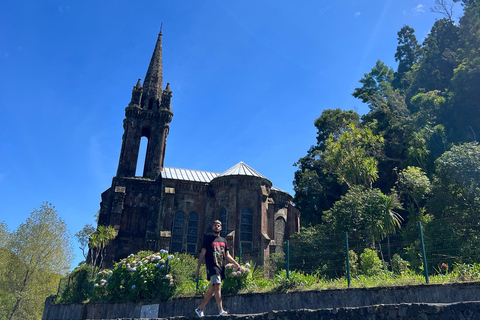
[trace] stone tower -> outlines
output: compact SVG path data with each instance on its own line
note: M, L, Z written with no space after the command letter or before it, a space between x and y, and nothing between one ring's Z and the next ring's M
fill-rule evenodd
M167 137L169 130L169 124L172 120L171 101L172 93L168 84L163 90L162 41L162 34L160 33L142 86L140 78L133 88L131 100L125 110L125 118L123 123L124 131L118 168L117 173L112 182L112 186L103 193L98 225L109 225L114 227L117 232L117 236L106 249L106 254L103 267L110 267L113 261L125 257L129 254L141 250L158 250L161 223L160 218L162 187L161 173L163 169ZM135 177L142 136L148 140L145 157L145 163L142 177Z

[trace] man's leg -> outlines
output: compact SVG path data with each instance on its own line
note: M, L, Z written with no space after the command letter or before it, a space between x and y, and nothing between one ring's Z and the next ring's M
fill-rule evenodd
M215 298L219 312L223 310L222 302L221 291L221 283L216 283L218 284L214 284L214 292Z
M214 293L215 288L214 285L210 285L204 296L204 298L199 307L199 309L203 311L205 307L213 295Z

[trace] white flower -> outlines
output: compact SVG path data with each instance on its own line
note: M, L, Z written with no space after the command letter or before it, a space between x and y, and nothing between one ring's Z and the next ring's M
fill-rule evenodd
M155 261L158 261L162 258L158 255L154 257Z
M144 268L143 271L146 271L147 269L148 268Z
M170 255L166 257L168 258L166 259L170 260L174 258L174 256L172 255Z
M98 287L100 285L96 283L95 282L94 287Z
M135 272L136 270L136 268L131 268L131 270L129 271Z
M108 273L109 273L109 275L113 274L113 271L110 270Z
M248 262L247 264L246 262L245 267L250 268L251 266Z
M136 264L140 266L141 264L142 266L142 262L140 261Z

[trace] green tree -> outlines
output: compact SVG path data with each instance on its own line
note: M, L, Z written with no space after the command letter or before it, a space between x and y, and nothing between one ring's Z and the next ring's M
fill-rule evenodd
M398 43L397 50L395 54L395 61L399 62L397 70L395 74L394 87L405 87L409 84L402 84L402 80L404 79L406 73L411 70L414 64L418 61L422 54L421 46L419 45L414 33L414 29L405 24L397 34L399 36L397 37Z
M320 117L315 120L314 124L317 129L317 144L311 147L306 156L300 159L295 165L298 169L295 173L294 188L295 192L294 201L295 205L300 211L302 215L301 222L303 226L313 225L321 223L322 212L330 208L333 203L339 199L344 192L344 188L338 182L337 177L333 174L325 171L326 167L324 161L321 156L326 147L330 135L337 137L341 135L350 123L359 124L359 115L352 110L344 111L340 109L327 109L322 112Z
M290 240L290 268L293 270L300 270L309 273L314 273L319 272L331 278L337 277L344 274L345 269L344 237L344 233L334 233L323 225L318 225L313 227L302 228L300 233L293 234Z
M424 206L424 204L426 197L430 192L431 188L431 184L429 179L424 171L417 167L412 167L410 166L405 169L398 172L398 178L396 184L396 189L399 193L399 195L403 198L403 202L414 207L417 210Z
M393 90L392 83L394 76L394 71L382 62L383 61L378 60L370 73L365 73L363 78L358 81L363 85L359 88L356 88L352 94L355 98L361 99L363 103L367 103L372 111L374 110L384 103Z
M88 250L88 245L91 237L94 232L96 231L92 224L86 224L82 229L75 234L75 238L76 238L80 245L80 250L81 250L85 260L87 260Z
M432 240L430 249L441 253L445 256L434 256L434 265L445 261L448 256L450 261L460 261L466 263L478 262L477 258L480 254L480 241L478 235L480 231L480 209L480 146L476 143L466 143L453 147L435 161L436 173L432 185L432 194L427 203L427 208L435 217L432 223L428 224L424 234Z
M11 292L9 292L7 284L8 282L9 276L7 272L7 267L11 257L11 251L7 248L9 236L10 234L7 226L4 222L0 222L0 255L3 257L0 260L0 319L7 319L7 307L10 303L12 301Z
M4 288L9 300L0 309L4 310L5 318L10 320L17 319L41 319L44 302L47 296L56 292L59 278L67 273L73 257L71 240L64 221L59 217L57 212L51 204L45 202L40 208L33 211L28 219L10 234L6 247L8 253L6 267L3 271L8 275L0 287Z
M421 59L416 63L412 69L412 82L407 97L407 101L416 94L423 92L427 92L437 90L444 93L449 89L454 70L458 64L457 60L458 38L458 28L451 19L440 19L435 22L430 32L425 39L422 45L423 55Z
M480 36L478 31L480 27L480 4L476 1L467 1L464 6L464 15L460 18L459 37L459 48L456 52L457 56L458 66L453 70L451 97L448 111L448 118L446 118L446 129L453 142L477 141L480 134L480 111L478 107L478 101L480 101L480 90L477 89L480 82L480 57L478 53L480 49Z
M350 240L352 238L352 246L365 246L370 242L371 246L375 248L375 242L382 240L389 234L394 233L396 228L400 227L402 218L395 210L401 208L400 204L396 199L396 195L385 195L378 189L368 189L362 186L355 186L350 188L346 195L334 204L332 208L324 213L327 228L335 233L348 232Z
M372 189L372 183L378 178L377 161L376 157L380 155L383 144L383 137L373 134L371 129L367 128L357 128L354 124L350 124L344 132L336 139L332 134L328 139L326 148L322 156L326 164L326 172L334 173L338 177L339 181L346 183L349 188L357 185L361 185Z

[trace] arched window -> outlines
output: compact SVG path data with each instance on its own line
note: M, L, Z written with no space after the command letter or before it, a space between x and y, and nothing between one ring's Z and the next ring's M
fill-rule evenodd
M241 210L240 215L240 244L243 251L247 252L251 252L253 248L253 212L252 208L248 206L244 206Z
M222 223L222 230L220 234L220 236L225 238L228 232L228 218L227 211L225 207L222 207L219 212L219 214L218 218Z
M174 220L172 230L171 247L170 251L173 252L182 252L183 241L184 229L184 220L185 216L183 211L177 211L174 216Z
M187 231L187 235L186 252L192 254L196 254L197 252L198 229L199 223L199 217L198 213L194 212L192 212L189 216L188 226Z
M146 136L142 136L140 142L139 151L137 160L137 164L135 176L139 177L143 177L145 172L144 172L146 157L147 148L148 144L148 139Z

